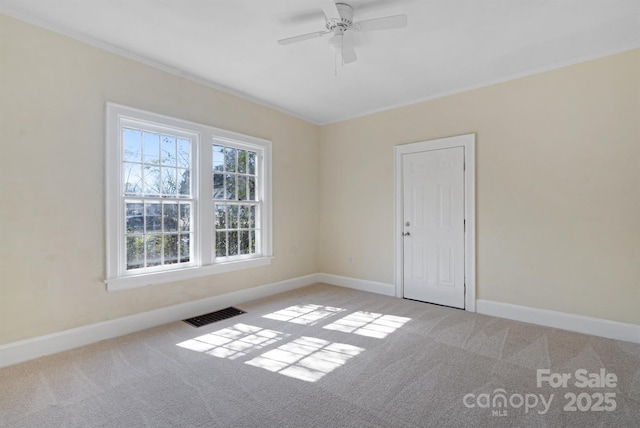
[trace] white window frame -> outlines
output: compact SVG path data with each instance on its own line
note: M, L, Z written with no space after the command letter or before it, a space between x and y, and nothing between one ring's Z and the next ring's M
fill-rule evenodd
M174 118L113 103L106 103L106 275L105 282L109 291L122 290L269 265L272 259L271 157L272 150L270 141L205 125ZM126 271L124 200L122 177L122 128L133 123L147 125L152 129L164 128L192 139L192 160L191 181L193 201L192 215L194 230L192 246L194 250L190 262L185 264L130 270ZM258 154L257 164L260 174L256 191L261 203L261 215L259 219L261 231L260 250L254 257L243 256L233 260L216 261L214 244L215 228L214 224L213 175L212 160L213 146L222 141L227 145L250 149Z

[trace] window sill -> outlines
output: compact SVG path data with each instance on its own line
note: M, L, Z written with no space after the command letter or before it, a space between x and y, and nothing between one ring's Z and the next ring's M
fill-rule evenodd
M137 288L159 284L179 281L194 278L241 270L260 267L270 265L273 257L263 257L251 259L228 262L196 267L191 267L169 271L119 277L105 280L107 287L107 291L118 291Z

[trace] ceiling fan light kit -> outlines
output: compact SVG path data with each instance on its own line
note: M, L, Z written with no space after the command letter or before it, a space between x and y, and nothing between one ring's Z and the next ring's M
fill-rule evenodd
M351 37L344 37L352 32L360 32L375 31L402 28L407 27L407 16L403 14L378 18L357 22L353 22L354 10L348 3L334 3L333 0L323 0L322 8L325 18L325 23L326 31L319 31L282 39L277 42L281 45L287 45L311 39L319 38L329 34L334 34L329 40L330 47L341 54L343 64L355 62L357 58L353 45Z

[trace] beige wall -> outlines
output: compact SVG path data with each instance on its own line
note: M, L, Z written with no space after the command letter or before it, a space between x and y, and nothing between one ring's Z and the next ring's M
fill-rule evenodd
M286 115L50 32L0 15L0 233L0 343L10 342L206 297L317 272L318 127ZM269 267L120 292L107 292L102 281L105 276L104 116L106 101L114 102L267 139L273 141L273 166L274 262Z
M320 271L328 273L390 283L394 282L394 169L393 150L394 145L476 132L477 298L640 324L640 49L529 77L323 127L320 152L321 177L320 222ZM354 264L348 264L348 256L354 256Z
M393 147L399 144L473 132L477 134L477 216L478 298L640 324L640 50L636 50L542 74L320 128L278 112L0 15L0 344L312 273L322 272L390 283L394 283L393 190ZM104 107L106 100L273 140L274 262L269 267L120 292L107 292L104 285Z

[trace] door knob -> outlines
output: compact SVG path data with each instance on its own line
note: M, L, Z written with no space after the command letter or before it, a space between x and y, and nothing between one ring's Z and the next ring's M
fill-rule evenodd
M404 235L402 236L410 236L410 232L406 232L402 234Z

